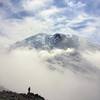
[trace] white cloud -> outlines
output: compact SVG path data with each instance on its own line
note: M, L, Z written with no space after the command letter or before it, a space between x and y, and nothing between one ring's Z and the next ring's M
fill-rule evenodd
M85 51L87 52L83 53L83 55L85 58L86 59L92 63L92 64L100 69L100 59L99 61L100 57L100 51L96 51L92 53L93 52Z
M91 21L87 23L86 22L86 27L80 30L78 30L80 33L86 36L91 36L93 34L99 34L100 24L99 18L97 17L93 17L88 15L86 18L88 19L86 20L92 19L94 21ZM87 19L83 20L83 23L85 20Z
M61 12L62 10L63 12L63 9L55 7L56 6L52 6L51 8L41 11L40 14L41 17L46 18L56 15L56 14Z
M53 25L52 22L44 21L34 18L30 17L28 17L20 21L14 20L15 21L7 20L2 20L4 21L0 20L1 24L0 22L0 28L2 32L2 34L6 34L4 35L9 37L7 38L11 41L12 39L12 43L16 41L21 40L31 35L35 35L35 34L43 32L44 33L50 33L52 29L53 26L51 25Z
M65 0L65 3L70 7L75 9L84 7L85 5L85 4L79 1L77 2L74 0Z
M33 11L37 12L37 11L42 9L46 7L52 3L54 1L52 0L23 0L22 4L23 2L23 5L22 5L24 9L29 11Z
M70 48L69 48L65 50L59 49L54 49L50 51L42 50L38 53L40 55L40 59L41 58L45 60L49 59L47 58L52 58L58 55L65 54L65 53L69 53L69 54L74 52L74 49Z

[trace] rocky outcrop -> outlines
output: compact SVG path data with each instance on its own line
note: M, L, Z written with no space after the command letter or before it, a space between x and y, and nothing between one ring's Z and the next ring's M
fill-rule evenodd
M0 92L0 100L46 100L44 98L37 94L31 93L31 92L26 94L24 93L18 93L10 91L6 91L4 90Z

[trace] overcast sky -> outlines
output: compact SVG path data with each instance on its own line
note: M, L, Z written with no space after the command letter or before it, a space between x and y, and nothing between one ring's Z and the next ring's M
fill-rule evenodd
M44 33L48 33L48 34L57 32L72 33L78 34L85 35L85 36L90 35L94 33L99 34L100 23L100 0L0 0L0 42L3 44L11 43L19 40L23 39L28 36L42 32ZM96 38L99 40L100 35L98 35Z

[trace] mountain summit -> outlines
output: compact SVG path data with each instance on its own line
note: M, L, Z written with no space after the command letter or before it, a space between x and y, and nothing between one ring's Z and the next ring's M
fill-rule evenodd
M67 35L59 33L54 34L52 35L40 33L40 34L35 35L25 39L21 41L15 43L12 47L13 48L26 47L40 49L45 49L43 50L49 49L50 50L54 48L62 49L73 48L78 48L79 39L78 38L76 35L71 35L67 34Z

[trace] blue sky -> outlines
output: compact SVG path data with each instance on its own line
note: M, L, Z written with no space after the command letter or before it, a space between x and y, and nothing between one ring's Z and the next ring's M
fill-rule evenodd
M4 43L2 39L9 39L10 42L12 42L23 39L28 36L42 32L50 34L51 33L57 33L55 32L66 33L78 34L80 35L89 36L93 34L100 34L99 32L100 26L100 0L0 0L0 42ZM96 35L99 36L100 36L100 35Z

